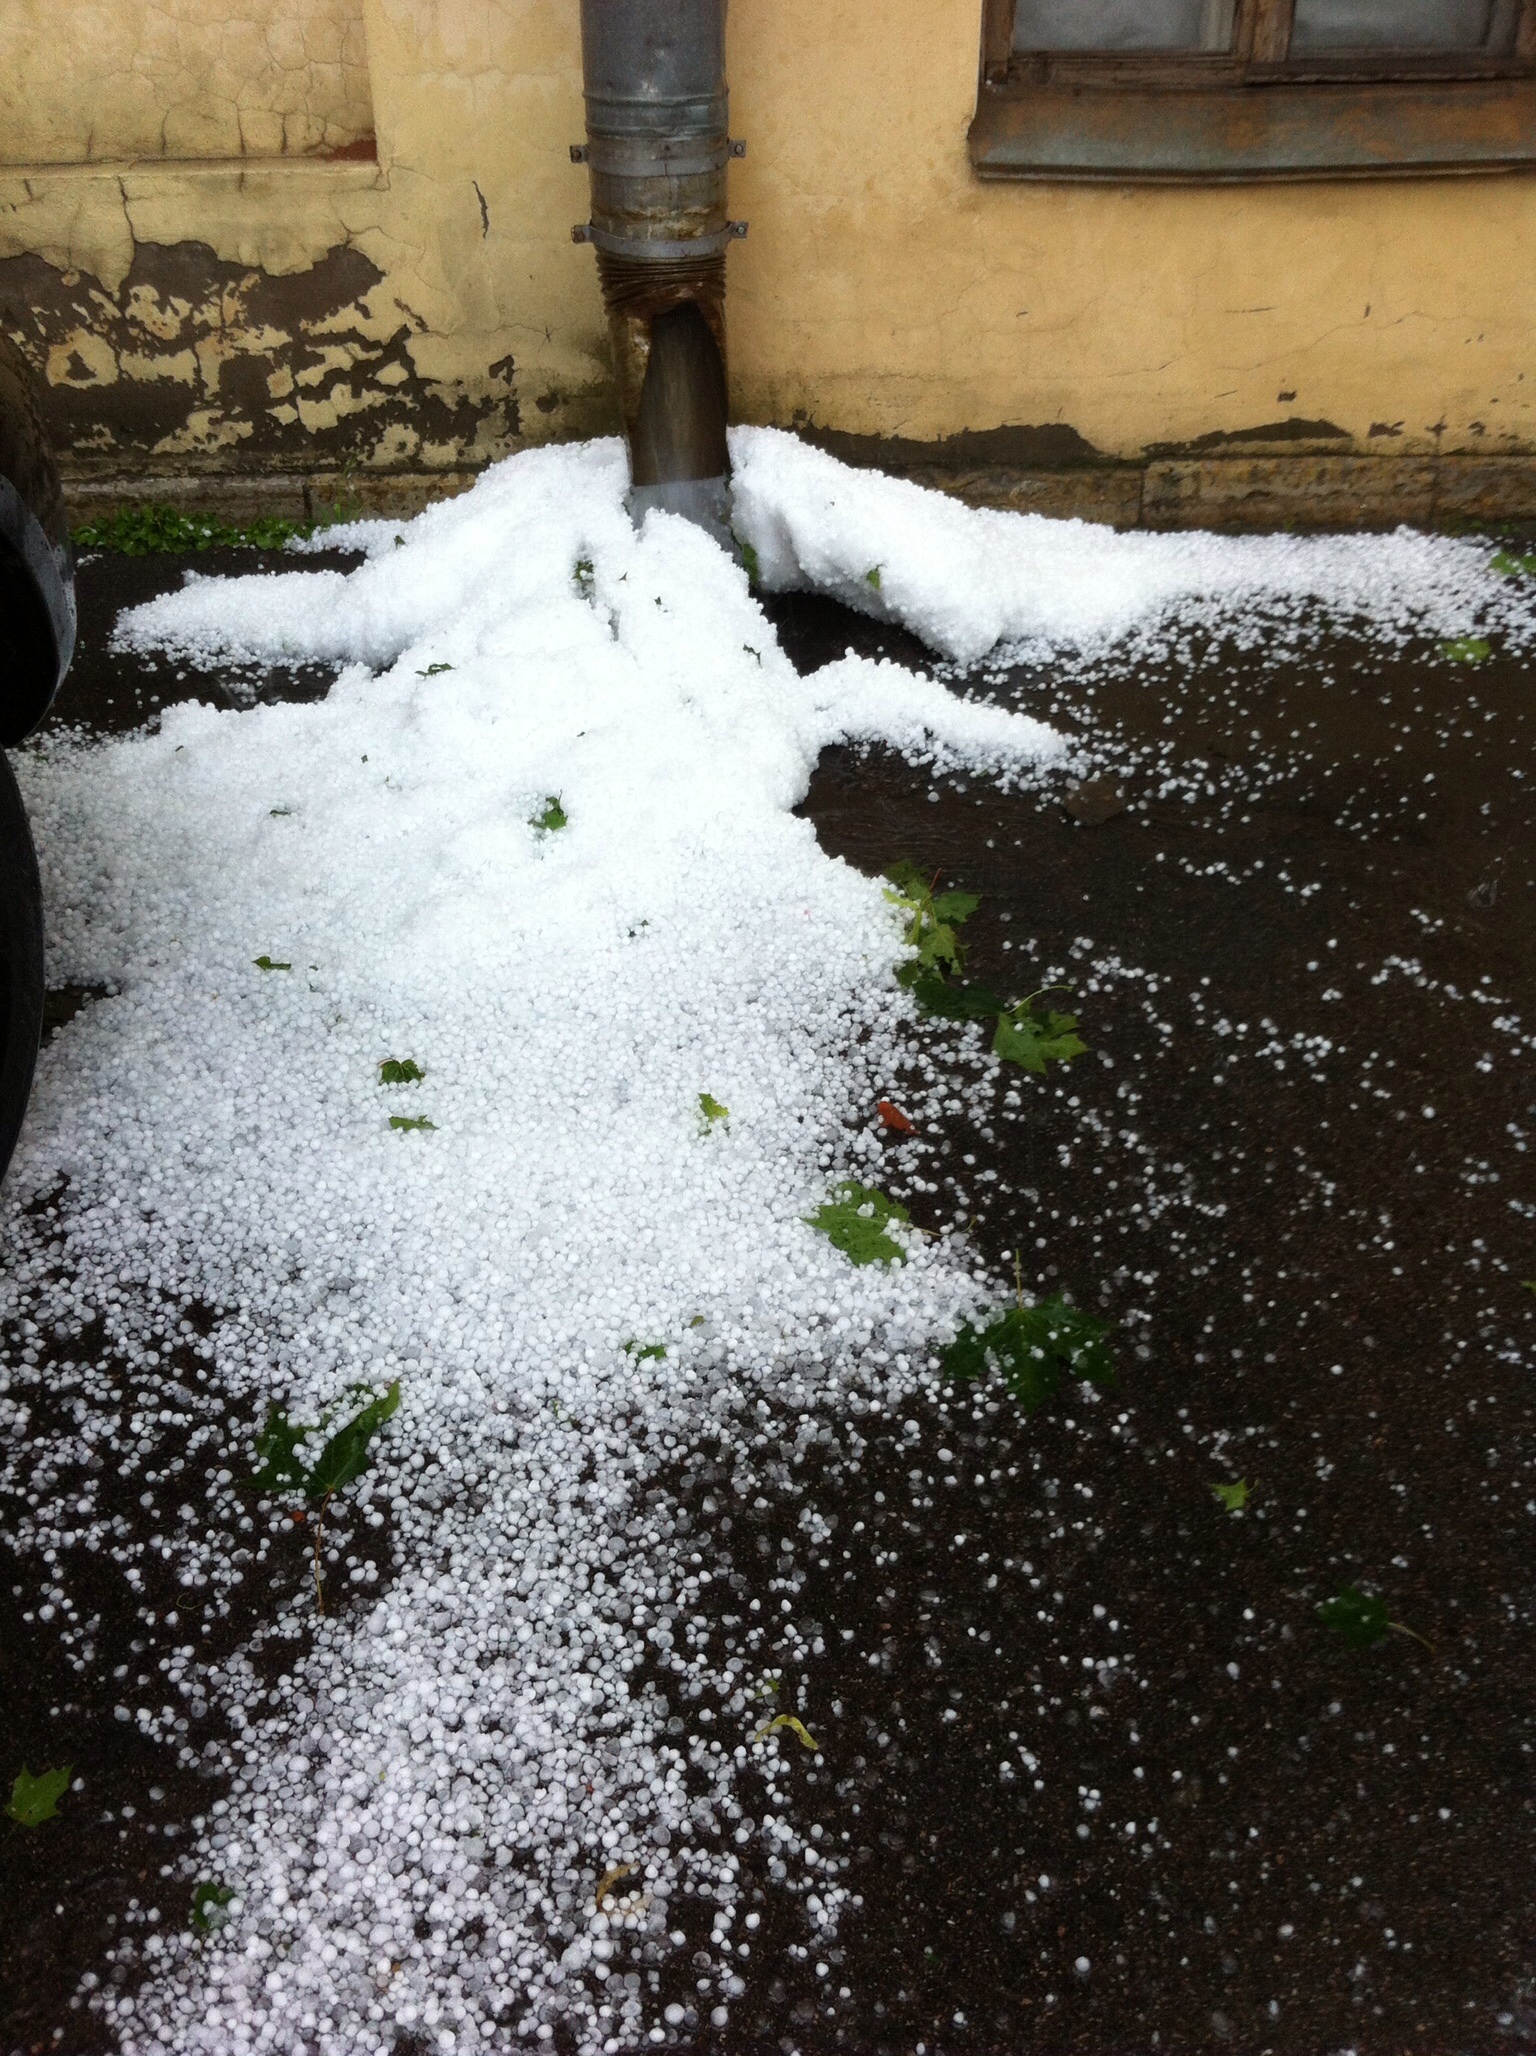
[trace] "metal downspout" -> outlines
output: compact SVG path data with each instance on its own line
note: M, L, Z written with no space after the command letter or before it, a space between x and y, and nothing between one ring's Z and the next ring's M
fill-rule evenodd
M589 165L592 218L572 235L594 245L610 329L630 460L632 515L657 505L693 519L729 545L725 293L725 248L746 229L726 216L726 166L745 146L729 141L724 61L725 0L581 0L587 143L572 147L572 157Z

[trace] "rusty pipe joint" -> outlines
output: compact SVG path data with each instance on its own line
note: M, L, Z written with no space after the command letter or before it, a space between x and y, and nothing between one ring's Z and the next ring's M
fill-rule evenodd
M578 236L594 245L608 317L631 471L630 509L638 520L649 506L664 506L728 537L726 408L725 251L745 227L727 218L726 167L740 148L729 140L724 60L725 0L581 0L587 142L579 152L589 169L592 218Z

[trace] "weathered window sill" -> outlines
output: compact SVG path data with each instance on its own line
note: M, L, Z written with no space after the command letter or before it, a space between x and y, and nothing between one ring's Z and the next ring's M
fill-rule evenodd
M1449 84L1286 84L1197 90L984 86L968 139L972 164L983 180L1196 183L1450 175L1536 169L1536 80L1521 79Z

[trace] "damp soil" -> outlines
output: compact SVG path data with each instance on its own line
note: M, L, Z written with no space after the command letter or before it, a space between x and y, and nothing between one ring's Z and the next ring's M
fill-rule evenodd
M821 1747L789 1752L757 1810L787 1802L860 1901L820 1950L792 1893L767 1889L736 1950L732 2027L719 2043L705 2024L719 1974L701 1949L697 1999L674 1962L686 2047L941 2056L963 2051L1483 2052L1536 2046L1536 1938L1532 1931L1532 1344L1536 1263L1535 677L1522 661L1451 665L1434 648L1382 652L1336 628L1293 657L1194 638L1122 670L981 673L968 687L1056 720L1082 740L1078 774L1021 792L929 776L883 754L826 753L803 808L826 850L874 874L905 857L980 895L968 971L1010 996L1065 982L1090 1053L1043 1079L1007 1070L983 1113L971 1095L890 1152L884 1184L930 1230L962 1219L991 1275L1065 1296L1114 1324L1118 1387L1072 1387L1028 1418L995 1386L859 1424L834 1457L785 1444L752 1501L726 1515L705 1471L683 1481L686 1509L723 1559L721 1631L770 1662L783 1598L821 1649L784 1681ZM139 1733L135 1709L199 1656L239 1646L301 1588L304 1538L269 1526L260 1576L217 1604L69 1571L90 1651L42 1616L34 1562L0 1584L0 1662L17 1762L72 1762L82 1782L43 1829L0 1833L0 2046L9 2052L110 2047L81 1978L133 1985L150 1928L185 1924L191 1889L176 1848L216 1795L195 1763L214 1715L188 1694L173 1751ZM204 675L105 649L117 608L199 573L253 568L198 559L94 559L81 569L83 650L52 719L101 731L138 726L175 698L315 697L329 672ZM771 602L784 645L804 668L857 648L927 665L919 646L822 599ZM221 1424L189 1320L183 1418L153 1460L169 1491L190 1497L238 1424ZM1317 1602L1349 1583L1380 1594L1405 1633L1353 1650L1316 1621ZM927 1022L920 1036L943 1072L980 1077L989 1030ZM96 1480L147 1544L137 1493ZM1248 1503L1229 1513L1211 1488L1244 1480ZM276 1636L262 1660L278 1674L299 1643ZM54 995L56 1021L92 995Z

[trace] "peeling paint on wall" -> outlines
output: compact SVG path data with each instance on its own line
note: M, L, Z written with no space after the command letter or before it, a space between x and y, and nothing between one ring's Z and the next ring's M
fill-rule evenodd
M241 468L278 468L295 463L397 468L489 459L519 445L515 359L504 357L478 381L451 386L423 377L412 356L413 325L396 306L380 321L374 303L390 304L384 273L358 249L340 245L307 269L279 276L221 260L208 245L190 241L169 246L139 245L125 279L114 292L92 277L26 255L0 260L0 320L41 374L50 433L76 471L120 469L127 463L170 459L222 469L236 451Z

